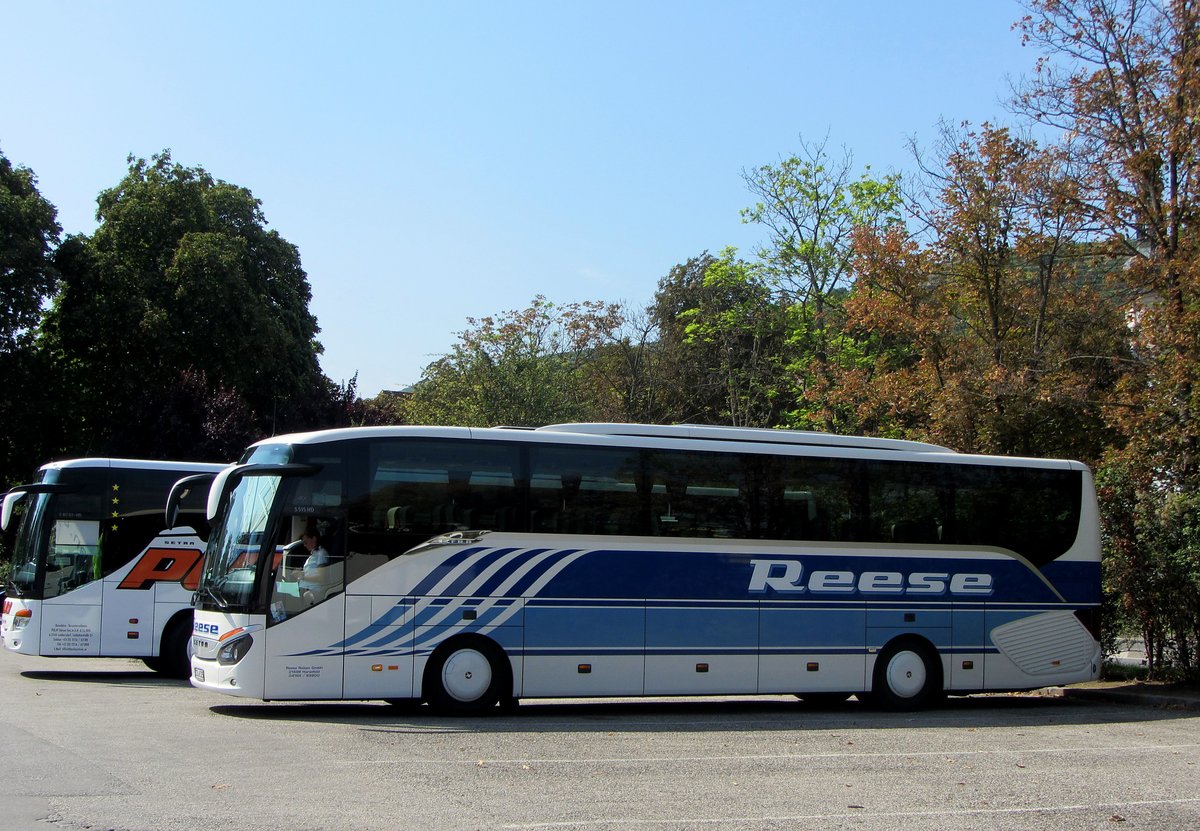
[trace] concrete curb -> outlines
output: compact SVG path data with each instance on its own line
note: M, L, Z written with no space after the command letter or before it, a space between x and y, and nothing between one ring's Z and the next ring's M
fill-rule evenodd
M1156 692L1145 688L1129 687L1098 688L1080 687L1059 687L1051 689L1051 693L1056 696L1078 700L1196 710L1200 710L1200 697L1195 695L1177 694L1170 691Z

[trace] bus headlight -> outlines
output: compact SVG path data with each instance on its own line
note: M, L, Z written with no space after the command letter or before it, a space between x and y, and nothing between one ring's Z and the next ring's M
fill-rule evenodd
M13 631L19 630L28 625L32 617L32 611L28 609L22 609L15 613L12 624Z
M227 666L239 663L248 652L253 642L252 637L247 634L233 640L221 647L217 655L218 664Z

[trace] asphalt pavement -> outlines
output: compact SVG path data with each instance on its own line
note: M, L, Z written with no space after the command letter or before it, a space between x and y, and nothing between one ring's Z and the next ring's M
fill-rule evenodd
M852 701L840 707L812 706L788 696L522 701L517 709L483 718L457 719L391 708L380 702L264 702L209 693L149 672L131 660L35 659L0 653L0 727L5 773L0 779L0 831L364 831L496 829L515 831L894 831L1093 831L1115 827L1153 831L1200 828L1200 718L1189 690L1148 684L1102 683L1022 694L952 698L942 706L918 713L884 713Z

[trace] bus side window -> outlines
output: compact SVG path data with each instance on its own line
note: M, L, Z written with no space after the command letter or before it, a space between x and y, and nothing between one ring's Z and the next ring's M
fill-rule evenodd
M370 443L365 456L365 485L349 504L351 551L362 554L383 554L392 558L439 534L467 530L496 531L511 530L516 526L521 493L517 487L518 453L514 447L501 444L484 448L460 441L419 439L391 439Z
M648 468L655 481L651 494L654 510L652 515L656 533L665 536L708 538L749 538L755 509L753 503L755 468L738 454L674 450L649 451Z
M900 462L878 462L870 464L870 507L872 512L871 541L916 544L938 544L942 542L944 518L949 504L950 487L945 478L944 469L929 465L913 465Z
M341 593L345 588L347 564L344 545L343 522L335 517L300 514L285 518L279 533L282 538L276 541L274 559L271 565L274 582L271 604L271 617L276 623L284 620Z
M530 448L529 527L534 533L561 533L643 535L647 533L650 495L639 479L642 466L639 451L626 448L610 448L537 446Z
M55 522L51 529L49 543L49 556L47 560L46 597L58 595L87 584L99 578L100 541L101 535L99 522L92 520L60 520Z
M855 541L863 539L867 497L858 464L851 460L797 456L789 456L764 461L763 483L758 492L765 495L765 537L790 540L835 541Z
M172 486L181 475L176 471L114 470L111 486L106 495L105 521L102 571L106 576L138 555L164 529L163 505ZM196 514L190 513L180 521L186 524ZM190 496L189 502L195 505L200 496ZM200 493L204 488L195 488Z
M52 500L53 516L48 517L48 546L46 552L46 573L43 598L52 598L102 577L102 567L110 541L108 536L110 523L109 482L107 471L98 469L82 470L75 480L85 485L79 492L55 494Z

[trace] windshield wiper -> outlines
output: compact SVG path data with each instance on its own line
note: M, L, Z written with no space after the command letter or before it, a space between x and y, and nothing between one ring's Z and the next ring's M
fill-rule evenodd
M228 608L229 604L222 595L218 594L217 591L206 583L202 583L201 587L204 592L215 601L218 606L223 609Z

